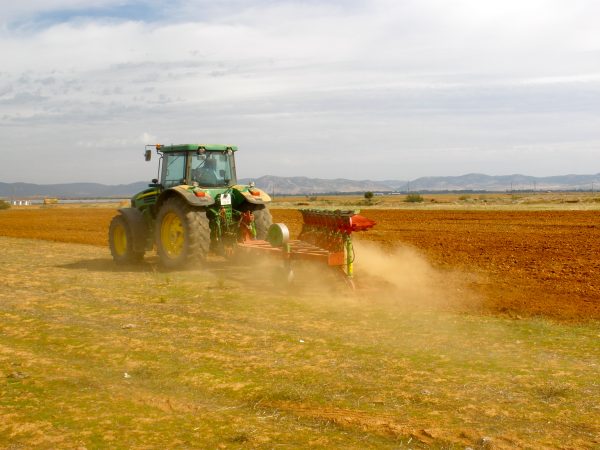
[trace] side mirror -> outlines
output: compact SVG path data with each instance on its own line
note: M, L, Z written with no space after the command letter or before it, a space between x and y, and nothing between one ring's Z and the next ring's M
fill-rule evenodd
M225 170L221 169L223 170L219 170L219 176L222 178L224 178L226 173Z
M148 150L145 150L145 161L150 161L151 159L152 151L150 149L146 149Z
M157 184L158 183L158 179L155 178L151 180L153 184Z

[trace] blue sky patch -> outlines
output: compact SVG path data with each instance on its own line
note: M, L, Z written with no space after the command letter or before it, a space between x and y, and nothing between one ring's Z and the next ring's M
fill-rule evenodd
M136 1L109 6L67 9L49 11L40 13L30 18L29 22L34 22L38 26L51 26L58 23L63 23L80 20L99 20L136 21L152 22L161 19L164 15L164 8L161 6L157 6L155 2L145 2Z

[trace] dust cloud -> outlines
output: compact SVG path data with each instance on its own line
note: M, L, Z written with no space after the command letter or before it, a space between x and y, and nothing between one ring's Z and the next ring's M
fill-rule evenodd
M337 301L350 302L354 296L359 302L385 303L414 308L439 308L456 310L467 308L471 309L479 302L468 285L471 275L460 272L436 268L416 249L406 246L398 246L391 249L382 247L374 243L356 240L354 244L355 250L355 291L351 290L339 268L331 268L319 263L300 261L292 261L292 277L281 261L276 258L255 258L254 263L259 272L266 275L262 289L270 290L272 294L283 293L309 297L313 301L319 299L330 302Z
M396 247L387 252L373 243L357 241L354 246L356 254L355 269L362 284L370 285L378 290L382 289L390 294L397 295L410 302L428 302L441 294L442 277L430 264L427 260L414 249L407 247Z

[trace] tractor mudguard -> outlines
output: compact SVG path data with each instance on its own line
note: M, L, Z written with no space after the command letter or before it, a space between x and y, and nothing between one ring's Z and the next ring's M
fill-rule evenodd
M142 213L137 208L122 208L118 210L125 219L127 223L130 227L133 239L133 249L137 252L144 252L146 249L146 241L148 236L147 227Z
M233 188L242 195L247 202L254 204L266 204L271 202L271 197L267 193L260 189L255 187L251 187L239 185L232 186Z
M161 194L161 198L159 199L159 203L161 203L169 197L173 195L177 195L183 199L189 204L193 206L200 207L204 207L209 206L215 203L215 199L207 193L202 197L198 197L191 191L187 189L191 186L184 185L180 185L168 189Z

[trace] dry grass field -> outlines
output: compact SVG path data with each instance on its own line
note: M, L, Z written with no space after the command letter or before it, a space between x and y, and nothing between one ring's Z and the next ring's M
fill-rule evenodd
M272 262L260 260L234 265L213 257L210 268L163 273L153 255L138 267L115 268L106 247L106 229L116 209L91 207L11 209L0 213L0 257L3 268L0 289L0 447L13 448L466 448L598 448L600 444L600 359L599 268L595 256L600 239L595 211L532 211L527 206L504 212L467 207L458 210L420 209L370 209L364 213L379 222L375 229L361 235L357 247L357 292L346 291L340 280L317 267L299 267L295 286L276 283ZM273 209L274 220L289 223L292 233L299 231L300 214L292 209Z
M516 193L478 193L466 194L462 193L426 194L421 195L423 201L418 203L406 202L406 195L377 195L370 201L359 195L319 195L297 196L279 196L275 198L273 206L277 208L320 207L347 207L354 208L358 206L368 209L406 209L429 210L433 209L442 210L484 210L488 209L503 210L600 210L600 193L584 192L536 193Z

